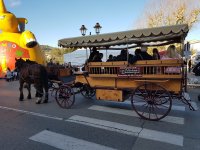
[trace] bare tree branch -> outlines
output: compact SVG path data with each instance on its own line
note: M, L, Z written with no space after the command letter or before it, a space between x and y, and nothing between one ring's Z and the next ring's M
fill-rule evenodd
M154 27L168 25L182 24L184 23L188 24L190 28L192 28L194 24L200 21L200 4L199 0L154 0L150 0L145 7L144 13L142 17L138 19L136 25L135 23L136 28L141 27L139 28L150 27Z

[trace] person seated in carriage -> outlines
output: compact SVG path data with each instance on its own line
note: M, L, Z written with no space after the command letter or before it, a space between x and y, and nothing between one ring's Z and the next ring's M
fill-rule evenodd
M162 56L161 60L176 59L182 59L180 55L180 54L177 53L176 48L174 45L170 45L167 49L166 53ZM179 74L181 72L181 68L179 67L169 67L165 68L165 73L172 73Z
M99 50L98 52L96 47L94 47L93 46L92 51L88 59L88 62L92 62L96 54L97 56L99 54Z
M137 48L135 51L135 55L131 57L129 57L129 62L130 64L134 64L135 62L139 60L143 60L142 56L141 55L141 49Z
M134 59L134 55L130 54L128 54L128 49L126 48L124 49L122 49L120 55L116 56L116 59L113 58L113 61L127 61L127 59L130 64L133 59Z
M104 53L99 53L98 51L97 55L96 53L92 61L93 62L102 62L103 54Z
M153 55L152 56L153 60L160 60L160 55L157 48L153 48Z
M147 46L142 46L141 49L141 53L140 54L142 58L142 60L153 60L153 57L147 53Z
M164 59L182 59L180 55L180 54L177 53L176 48L174 45L170 45L167 49L166 53L163 55L161 59L163 60Z
M111 62L115 60L113 60L113 56L114 55L110 54L108 59L107 62Z
M127 61L127 49L122 49L120 55L117 56L116 60L119 61Z

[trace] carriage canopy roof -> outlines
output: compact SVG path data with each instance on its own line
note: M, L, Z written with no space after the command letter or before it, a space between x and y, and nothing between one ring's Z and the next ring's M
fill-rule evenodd
M134 44L137 46L144 45L158 45L175 43L179 43L183 40L184 40L189 30L188 25L184 24L180 24L182 25L165 26L152 28L148 28L118 32L109 33L96 35L92 35L84 36L69 38L62 39L58 41L58 46L60 46L66 48L83 48L96 46L97 47L107 47L119 45Z

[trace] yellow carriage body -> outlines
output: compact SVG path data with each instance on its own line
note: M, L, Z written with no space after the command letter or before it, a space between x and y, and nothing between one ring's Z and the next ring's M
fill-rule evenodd
M88 64L88 71L89 75L87 76L81 75L77 75L75 82L79 82L81 83L88 84L89 83L91 87L97 89L96 96L98 100L102 99L105 100L124 101L126 97L123 91L127 89L127 90L134 89L140 85L148 82L154 83L158 83L170 92L173 92L177 94L181 91L182 86L183 82L183 72L177 73L167 73L164 71L168 67L179 67L182 71L183 61L181 60L148 60L144 61L139 61L132 65L127 63L127 61L111 62L92 62ZM127 75L120 75L120 69L126 69L127 67L129 69L134 68L135 74ZM140 72L135 71L139 68Z

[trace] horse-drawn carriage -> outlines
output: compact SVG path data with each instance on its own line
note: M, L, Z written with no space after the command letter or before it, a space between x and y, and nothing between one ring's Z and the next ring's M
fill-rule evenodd
M127 61L99 62L90 62L86 64L85 71L80 71L74 72L75 79L71 82L62 84L58 89L56 93L56 100L59 106L63 108L69 108L74 104L75 98L75 94L80 93L89 99L95 95L97 100L108 100L122 102L130 98L131 102L133 108L140 117L150 120L160 120L169 114L172 106L172 99L178 99L189 106L190 110L194 110L190 102L183 96L187 86L187 73L185 69L183 60L173 59L175 60L144 60L131 64ZM172 44L177 44L183 52L184 44L184 40L189 30L187 25L176 25L174 26L167 26L163 27L134 30L104 34L62 39L58 41L59 46L67 48L88 48L90 49L95 46L99 49L106 49L106 50L123 48L130 49L136 47L140 47L143 45L150 47L157 47ZM180 68L180 72L176 73L164 71L169 67L175 67Z

